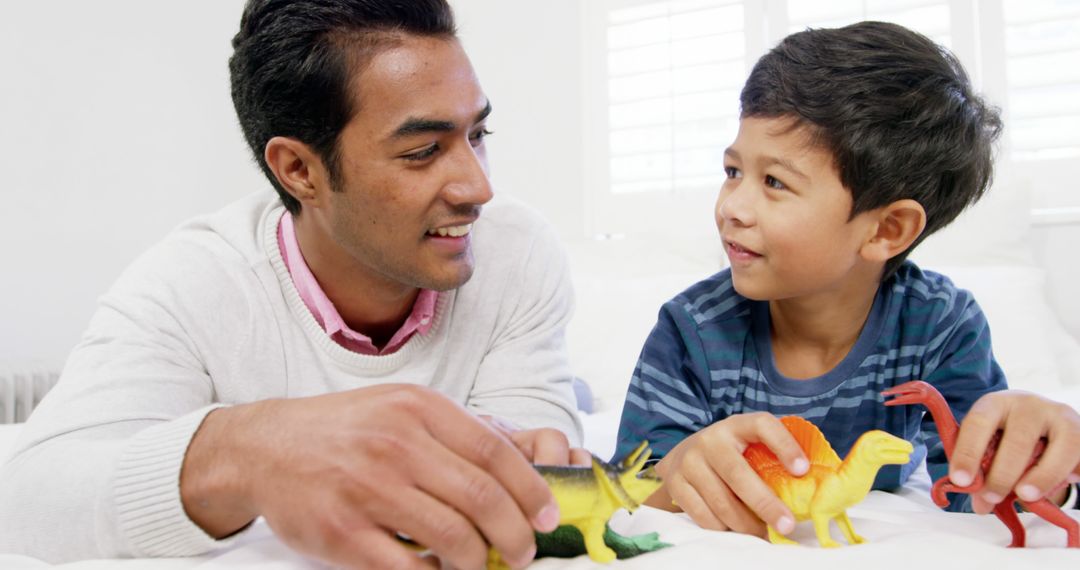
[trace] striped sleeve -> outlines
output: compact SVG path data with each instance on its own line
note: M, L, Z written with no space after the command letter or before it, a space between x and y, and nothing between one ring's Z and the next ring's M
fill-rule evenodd
M984 314L969 292L964 290L953 289L941 293L943 310L929 314L938 316L936 321L927 323L930 336L924 361L924 379L939 390L953 412L957 422L961 422L976 400L985 394L1007 388L1005 376L993 356L989 326ZM936 481L947 474L949 467L936 425L930 415L925 414L922 427L927 449L927 469L932 479ZM949 511L971 512L970 495L950 495Z
M695 323L682 307L677 299L667 303L661 308L658 321L645 343L633 373L626 398L618 433L615 458L622 458L644 440L649 441L655 459L661 458L683 439L712 423L712 415L708 404L706 383L709 377L701 343Z

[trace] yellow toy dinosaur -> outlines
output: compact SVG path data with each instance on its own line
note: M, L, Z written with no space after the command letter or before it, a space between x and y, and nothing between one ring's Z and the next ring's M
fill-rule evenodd
M814 424L796 416L785 416L781 421L798 442L810 463L809 471L799 478L791 475L773 453L763 444L750 444L743 455L763 480L791 510L798 522L812 518L818 542L824 547L836 547L840 544L830 537L829 521L835 519L850 545L864 542L863 538L856 534L846 513L846 509L861 501L869 491L879 469L886 464L907 464L913 451L912 443L879 430L869 431L860 436L845 459L841 460L821 432ZM771 525L767 527L769 539L774 544L797 544L775 530Z
M593 456L591 467L575 467L535 466L549 485L560 509L560 526L552 533L537 533L537 556L571 557L587 553L592 560L603 563L663 548L670 545L658 541L656 533L624 538L608 528L608 519L622 507L632 512L663 483L651 468L642 470L651 453L645 441L617 465L608 464ZM495 550L489 552L488 570L499 570L508 568Z

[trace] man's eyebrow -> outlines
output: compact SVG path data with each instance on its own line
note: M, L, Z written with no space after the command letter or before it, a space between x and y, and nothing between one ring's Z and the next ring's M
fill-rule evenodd
M777 165L808 182L811 178L797 167L789 160L783 158L770 156L764 159L764 165L767 166ZM740 154L731 147L725 149L724 154L737 160L741 160Z
M419 118L409 118L393 132L390 138L398 139L426 133L441 133L454 131L457 127L455 123L451 121L438 120ZM477 115L473 124L481 122L491 113L492 109L490 101L488 101L485 106Z

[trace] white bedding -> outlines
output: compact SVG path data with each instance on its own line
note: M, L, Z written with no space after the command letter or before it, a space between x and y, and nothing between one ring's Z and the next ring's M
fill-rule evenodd
M810 523L800 523L792 537L802 544L798 547L775 546L753 537L702 530L684 516L644 507L632 515L620 511L612 520L612 528L626 535L657 531L673 547L643 556L610 564L611 568L669 569L694 568L738 569L752 567L810 570L837 570L843 568L887 569L936 568L989 570L1003 568L1080 569L1080 549L1064 549L1065 533L1028 513L1020 516L1028 530L1029 549L1005 549L1011 535L995 517L941 512L929 501L929 480L923 471L896 494L873 492L861 503L848 511L856 531L868 539L868 544L831 549L818 548ZM261 521L228 549L196 558L160 560L100 560L61 565L72 570L157 568L168 569L227 569L250 568L292 570L323 567L287 549ZM599 455L610 456L618 420L618 409L583 417L587 446ZM571 560L547 559L537 561L531 568L539 570L601 567L583 556ZM43 568L52 566L34 559L0 554L0 568ZM19 427L0 424L0 457L4 457ZM1080 387L1052 394L1080 408ZM1080 519L1080 511L1072 511L1074 518ZM834 526L834 536L844 541Z

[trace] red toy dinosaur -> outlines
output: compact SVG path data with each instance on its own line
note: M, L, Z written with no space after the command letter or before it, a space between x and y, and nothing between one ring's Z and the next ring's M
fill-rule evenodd
M931 385L922 381L910 381L882 392L883 396L896 396L885 402L886 406L921 404L928 409L938 429L946 456L950 460L954 448L959 427L943 396ZM1056 505L1044 498L1029 503L1021 500L1011 491L994 509L995 515L1010 529L1012 536L1010 547L1025 547L1025 530L1016 513L1014 503L1018 503L1027 510L1067 532L1067 547L1080 549L1080 523L1065 513ZM947 474L934 483L931 493L933 502L943 508L949 503L945 493L975 493L984 486L984 472L991 465L1001 434L1000 429L991 440L981 463L980 471L976 473L970 486L962 487L951 482ZM1028 466L1034 463L1042 453L1046 442L1045 437L1036 448Z

